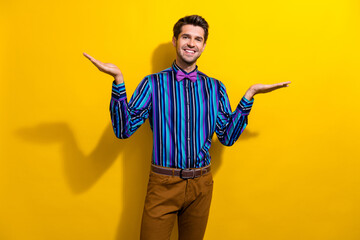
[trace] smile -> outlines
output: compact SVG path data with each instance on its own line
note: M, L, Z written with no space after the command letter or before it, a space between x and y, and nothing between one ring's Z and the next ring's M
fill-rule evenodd
M193 50L189 50L185 49L184 51L188 53L194 54L196 52Z

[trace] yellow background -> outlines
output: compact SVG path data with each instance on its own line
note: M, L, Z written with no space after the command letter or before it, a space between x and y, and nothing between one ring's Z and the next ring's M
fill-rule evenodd
M180 1L41 1L1 1L0 75L1 79L0 224L0 240L137 239L149 170L152 141L148 121L128 140L117 140L111 130L109 108L112 78L99 70L81 54L85 52L102 61L114 63L123 71L129 98L143 76L169 67L175 55L171 42L173 24L181 17L191 14L203 15L210 24L209 39L205 50L198 62L199 69L211 76L219 79L226 85L233 109L251 84L292 81L289 88L256 96L248 127L235 145L227 149L216 141L211 150L214 168L214 194L205 239L280 240L360 240L360 184L359 123L360 5L358 0L342 0ZM175 228L171 239L177 239Z

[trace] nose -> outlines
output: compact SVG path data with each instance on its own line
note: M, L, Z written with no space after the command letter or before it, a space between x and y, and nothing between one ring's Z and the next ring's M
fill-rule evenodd
M195 46L194 41L194 39L189 39L188 44L189 47L194 47Z

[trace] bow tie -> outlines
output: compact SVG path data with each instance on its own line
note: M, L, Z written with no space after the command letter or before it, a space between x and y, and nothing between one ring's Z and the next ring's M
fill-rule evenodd
M178 70L176 74L176 78L178 81L182 81L185 78L187 78L193 82L195 82L197 79L197 73L196 71L189 73L191 74L186 74L180 70Z

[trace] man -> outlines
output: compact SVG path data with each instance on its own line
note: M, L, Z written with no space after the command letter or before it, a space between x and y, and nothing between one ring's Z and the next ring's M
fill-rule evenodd
M129 138L141 125L148 117L153 134L153 146L152 163L143 214L140 238L152 240L169 239L176 217L178 217L179 239L184 240L196 240L203 239L207 222L212 195L213 187L209 150L214 131L222 144L229 146L236 141L247 125L247 118L253 103L255 94L269 92L282 87L287 87L290 82L285 82L271 85L257 84L253 85L248 89L234 112L232 112L225 87L220 81L206 75L198 70L196 62L205 48L208 35L208 24L201 16L193 15L182 18L174 25L172 42L176 50L176 58L171 67L158 73L146 76L140 83L128 103L123 78L121 71L114 65L109 63L103 63L84 53L100 71L107 73L114 77L110 107L112 123L115 135L119 138Z

